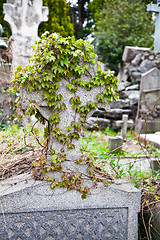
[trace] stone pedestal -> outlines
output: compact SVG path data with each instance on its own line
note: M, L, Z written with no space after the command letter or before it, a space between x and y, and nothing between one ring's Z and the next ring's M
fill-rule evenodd
M80 193L74 190L68 191L62 188L56 188L55 190L51 190L48 183L35 181L24 174L13 178L5 180L0 182L0 239L6 240L15 239L22 239L26 240L35 239L40 240L57 239L103 239L111 240L115 239L122 240L134 240L138 239L137 221L138 213L140 210L140 192L131 185L122 183L120 184L113 184L106 187L100 184L97 188L93 188L91 184L91 193L86 199L82 199Z

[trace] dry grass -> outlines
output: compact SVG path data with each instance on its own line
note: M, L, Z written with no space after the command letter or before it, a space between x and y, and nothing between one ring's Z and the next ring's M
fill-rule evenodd
M35 137L33 136L31 132L30 133L31 127L29 126L24 127L26 128L19 128L16 126L14 126L9 129L4 131L0 131L0 180L5 179L11 176L27 172L30 172L32 168L31 164L36 158L37 154L41 149L40 145L38 145L38 144Z

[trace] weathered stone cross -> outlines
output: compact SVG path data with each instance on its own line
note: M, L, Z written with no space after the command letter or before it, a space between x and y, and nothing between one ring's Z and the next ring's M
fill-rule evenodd
M154 50L160 50L160 0L157 0L157 5L155 4L148 4L147 7L147 11L154 12L156 13L155 31L154 38Z
M131 127L129 128L133 127L133 121L132 120L128 120L128 115L124 114L122 117L122 120L120 120L116 121L116 126L121 127L121 135L123 139L124 139L127 133L127 128Z
M61 121L57 126L64 134L68 134L68 130L66 128L71 125L69 124L74 121L78 123L80 118L79 114L74 111L70 102L71 97L75 96L67 88L67 86L68 82L64 79L62 79L59 83L61 88L57 89L57 94L61 94L63 97L63 101L65 102L66 106L67 107L65 111L61 111L60 116L61 114ZM43 101L42 92L36 92L36 91L31 93L27 91L26 91L25 88L21 89L22 105L22 109L26 109L26 108L30 103L29 99L31 99L35 101L40 107L39 111L43 117L47 120L53 115L53 109L48 107L48 103L45 99ZM48 142L48 152L50 149L54 149L57 156L59 152L61 152L62 147L63 149L64 147L66 155L66 159L73 160L80 158L82 154L81 153L80 148L81 138L77 140L77 139L71 141L75 145L75 149L69 149L53 137L52 136L53 134L51 129L50 134L50 139ZM102 91L103 91L105 87L103 86L99 86L101 87L95 86L97 87L93 87L90 91L88 91L84 88L80 88L77 90L76 95L80 96L81 102L82 106L86 105L89 100L95 102L97 102L96 95ZM91 77L91 76L95 75L95 68L94 66L90 66L89 70L83 74L82 79L83 77L83 81L87 81L92 78ZM103 103L98 103L99 108L100 107L107 108L107 104ZM95 110L91 110L87 115L87 119L93 114ZM50 158L49 154L48 156L48 160Z

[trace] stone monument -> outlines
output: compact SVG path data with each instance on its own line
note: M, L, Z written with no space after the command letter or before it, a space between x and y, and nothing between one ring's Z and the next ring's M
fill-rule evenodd
M80 115L73 110L72 105L69 100L74 96L67 88L68 81L64 79L60 82L60 87L57 91L57 95L58 94L62 95L64 103L65 103L66 107L66 111L62 111L61 114L61 119L63 119L63 125L61 122L56 126L65 134L69 133L68 132L67 128L71 122L76 121L76 122L80 122ZM31 93L27 91L26 91L24 87L21 91L22 105L22 109L25 110L30 103L30 99L32 99L37 104L41 107L40 108L39 110L43 117L49 121L50 118L53 114L53 108L49 108L48 105L48 101L43 99L43 92L33 92ZM104 90L104 87L100 86L102 87L95 87L88 91L84 88L80 88L76 91L76 95L81 96L81 104L79 105L86 105L88 101L91 101L96 102L96 95ZM75 145L75 149L68 149L65 145L65 149L66 157L67 159L74 160L80 158L82 154L81 153L80 148L81 138L74 140L71 141ZM53 141L53 130L51 130L50 133L50 138L48 142L48 153L52 149L56 150L55 151L56 156L64 146L63 142L61 143L54 139ZM90 66L90 67L89 71L85 73L82 77L83 81L89 81L93 75L95 75L96 66ZM107 104L106 104L99 103L98 106L108 109ZM87 119L93 114L95 110L91 110L87 115ZM57 113L60 111L58 110L55 112ZM48 157L49 159L49 154Z
M147 7L147 11L153 12L156 13L155 31L154 38L154 50L160 50L160 1L158 0L157 0L157 4L148 4Z
M71 91L68 87L76 80L73 71L69 70L69 77L64 77L64 67L60 78L53 77L48 85L53 87L52 82L56 87L56 95L50 87L49 95L55 98L52 105L47 101L45 87L39 90L35 89L31 92L27 90L27 81L21 90L22 108L25 109L31 104L38 106L38 113L48 122L47 135L47 157L45 167L49 166L54 171L47 172L47 177L52 178L51 183L45 182L35 181L29 176L24 175L20 176L0 182L0 239L35 239L40 240L81 239L134 240L138 239L138 233L137 229L138 221L138 213L140 210L140 203L141 193L132 185L122 181L113 181L112 177L107 174L95 173L95 169L92 164L88 165L80 150L81 133L82 129L81 127L93 112L96 107L105 107L106 103L98 101L98 94L102 94L106 90L108 82L107 83L103 80L105 84L99 85L100 78L97 85L93 80L98 69L97 64L92 65L88 64L87 68L78 76L79 86L76 82L76 91ZM84 67L84 59L79 56L73 68L79 67L79 69ZM82 199L85 187L89 189L87 198ZM98 178L105 181L96 184L92 180ZM90 84L94 82L91 88L85 88L82 83ZM57 182L63 184L58 187L51 187ZM51 117L54 117L55 122L51 125ZM37 80L38 85L40 85L40 74ZM96 178L91 180L92 172ZM95 105L88 109L89 104L95 104ZM55 102L62 105L55 107ZM51 47L54 42L50 38ZM55 65L46 65L51 68ZM65 54L69 50L64 49ZM82 111L76 111L78 107ZM56 157L59 158L55 164ZM78 191L80 186L82 191ZM72 177L69 179L67 174ZM56 84L58 79L58 88Z
M133 128L134 124L133 120L128 120L128 115L124 114L123 113L122 120L118 120L116 121L116 125L121 127L121 136L124 140L125 138L127 133L127 129L129 128Z
M63 188L56 188L55 190L51 190L48 183L44 182L35 181L28 175L21 175L0 182L0 239L6 240L17 239L21 239L28 240L32 239L37 240L59 240L63 239L67 240L80 239L94 239L111 240L115 239L120 240L138 240L138 231L137 227L138 223L138 213L140 210L140 192L131 185L126 183L122 183L118 182L107 187L100 184L98 188L92 188L91 193L86 199L82 199L79 192L75 190L67 191Z
M5 21L8 22L11 28L12 34L12 52L13 56L12 69L14 70L15 67L20 66L26 66L28 63L29 57L30 59L32 52L32 48L30 47L34 44L38 37L38 27L41 22L46 21L49 19L47 17L49 12L47 7L43 7L42 4L42 0L8 0L6 1L8 2L3 5L4 9Z
M65 146L63 142L57 141L54 137L54 128L50 130L50 138L48 142L48 152L53 148L57 157L62 147L65 148L66 161L60 163L63 168L62 172L76 173L80 173L85 180L83 184L90 187L90 193L86 199L82 199L79 192L75 190L67 191L63 188L51 190L48 183L44 183L35 182L35 184L25 187L19 191L11 190L0 197L4 212L7 212L6 216L7 230L2 226L2 236L7 236L7 231L10 236L17 238L22 236L20 230L24 225L23 237L39 239L105 239L110 240L114 239L125 240L133 240L138 239L137 230L137 214L140 209L140 192L131 185L120 182L116 182L107 187L100 183L96 189L89 177L86 166L87 165L75 163L77 158L81 158L80 145L81 138L73 140L75 147L74 149L70 149ZM73 121L80 122L79 115L74 112L70 100L74 94L69 91L66 87L68 83L67 79L63 79L59 82L61 87L57 90L57 94L61 94L66 105L67 109L61 112L62 123L56 125L59 130L66 134L66 127ZM30 93L24 87L21 92L22 104L23 110L31 103L31 98L34 103L39 105L39 111L47 121L53 114L53 109L48 107L48 102L42 98L43 91L34 91ZM102 86L95 86L89 91L79 87L75 94L80 97L81 103L83 107L90 100L95 101L97 93L103 90ZM90 66L88 71L85 72L81 78L85 81L90 81L91 77L95 74L96 66ZM51 175L56 180L60 178L60 172L52 172ZM15 205L15 203L19 211L14 215ZM51 155L48 154L47 161L51 162ZM88 113L87 118L92 114L92 110ZM12 206L9 203L13 197ZM104 103L99 107L105 107ZM73 133L73 128L69 133ZM11 227L13 222L16 223ZM0 216L3 218L2 213Z
M85 179L84 186L90 186L90 192L86 199L81 199L81 193L75 190L68 191L64 188L60 188L50 189L50 184L45 182L35 181L30 177L25 175L17 177L0 182L0 238L5 240L16 239L41 239L45 240L60 239L103 239L111 240L115 239L122 240L134 240L138 239L138 213L140 210L140 200L141 196L140 191L135 188L130 184L115 181L106 187L101 183L99 183L97 189L89 178L85 165L76 163L74 160L81 156L80 147L80 138L75 145L75 149L66 149L67 159L63 164L63 171L67 171L71 173L81 173ZM36 101L40 106L40 112L47 119L49 119L51 112L46 103L42 98L42 96L39 92L29 93L25 89L21 92L22 100L22 107L27 106L30 98ZM60 130L64 130L68 122L75 117L68 103L68 110L63 116L64 124L59 125ZM48 143L48 149L52 146L58 154L58 150L64 145L57 141L53 142L53 128L50 133L50 139ZM95 94L98 90L93 89L90 96L87 92L81 92L84 104L88 100L88 96L94 98ZM65 90L65 85L58 90L63 95L67 103L69 92ZM51 175L56 179L60 176L58 172ZM50 155L47 160L50 161ZM64 79L63 84L66 83Z
M138 105L137 115L136 118L135 131L138 133L153 133L160 130L160 98L159 100L160 92L160 71L156 68L154 68L143 74L142 75L141 79L140 92L140 97Z

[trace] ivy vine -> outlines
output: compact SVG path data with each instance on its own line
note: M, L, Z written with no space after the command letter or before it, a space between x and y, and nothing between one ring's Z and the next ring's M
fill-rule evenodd
M46 153L52 155L52 163L48 166L48 161L44 158L40 160L36 163L37 173L38 175L40 171L44 175L50 171L62 171L61 181L53 179L53 177L48 177L46 181L51 181L51 187L53 190L56 186L63 187L67 187L68 190L75 189L83 193L82 198L86 197L89 191L89 188L83 186L83 179L82 174L78 173L64 172L62 164L66 160L66 149L74 149L75 147L74 141L80 139L82 129L85 123L87 115L92 109L96 109L98 107L98 103L106 103L117 99L117 79L112 71L105 72L101 68L101 63L97 61L97 56L94 52L94 48L88 41L84 41L81 39L77 40L73 37L62 38L59 34L55 33L50 35L46 31L33 48L34 49L34 53L30 60L29 66L23 67L20 66L16 68L13 81L12 91L18 91L23 87L29 92L38 91L42 91L43 99L48 101L48 107L52 109L53 114L49 119L48 124L44 132L44 138L47 142L51 137L63 145L58 154L55 149L47 149ZM69 101L75 113L79 115L79 121L73 120L66 128L67 133L62 131L59 127L61 120L61 113L66 110L67 107L62 95L58 90L60 89L60 84L62 80L67 81L66 90L73 94ZM96 95L96 102L88 101L86 105L82 105L81 97L77 93L79 88L83 88L88 91L97 86L103 86L103 90ZM30 115L35 115L40 122L44 124L46 120L40 113L40 107L34 100L30 99L30 103L26 112ZM99 180L91 169L95 168L91 159L81 158L74 160L80 164L84 162L89 164L88 171L92 180L95 182ZM97 70L93 76L90 74L89 69L91 65L96 65ZM82 78L85 73L86 73L90 76L87 81ZM19 100L19 107L21 104Z

